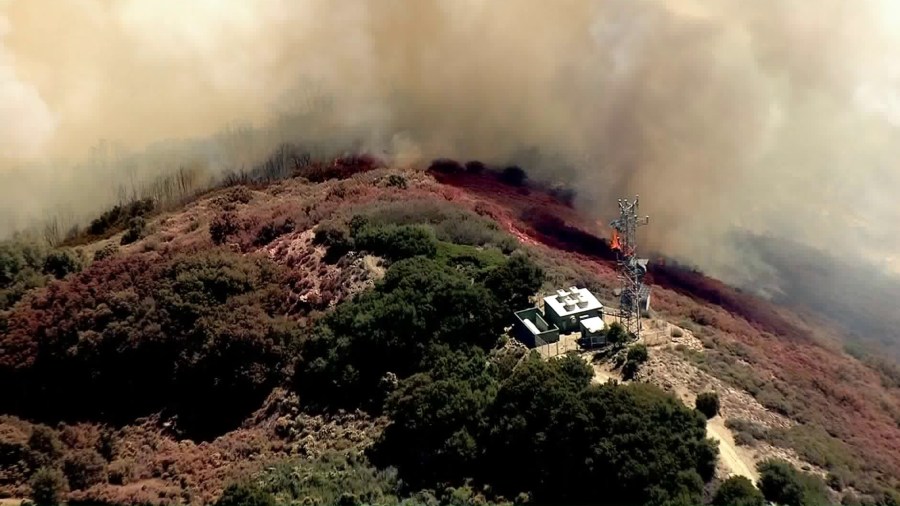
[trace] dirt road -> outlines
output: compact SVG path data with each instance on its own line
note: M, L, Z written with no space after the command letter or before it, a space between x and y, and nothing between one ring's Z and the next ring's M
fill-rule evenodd
M752 459L741 449L736 446L730 430L725 426L721 417L716 417L707 423L707 435L719 442L720 459L730 473L746 477L755 483L759 477Z

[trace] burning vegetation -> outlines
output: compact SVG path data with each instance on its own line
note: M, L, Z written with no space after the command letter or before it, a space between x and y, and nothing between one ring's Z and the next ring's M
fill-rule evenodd
M183 208L147 208L145 229L135 241L122 244L124 207L97 219L111 226L57 251L6 244L2 287L9 301L0 315L0 381L13 387L0 400L0 440L6 449L0 491L14 497L40 490L77 500L129 503L208 503L221 496L221 505L250 496L278 502L335 500L378 504L598 500L598 482L604 499L659 504L698 504L715 471L716 448L706 437L705 417L656 387L636 382L627 386L590 384L594 372L575 356L547 362L503 345L504 327L529 298L551 286L587 286L602 298L611 299L615 278L613 249L553 190L478 164L437 164L431 173L385 169L369 158L312 165L324 180L313 183L308 172L265 182L238 176L191 199ZM784 311L687 269L660 264L650 266L657 311L694 329L708 349L684 353L685 360L756 397L764 405L805 423L796 429L756 431L754 438L788 446L833 474L850 497L880 494L892 486L898 465L894 451L897 407L873 371L818 342L814 327ZM824 370L846 378L842 386L820 380ZM314 482L296 482L297 469L316 477ZM787 479L805 483L810 479L789 470ZM75 261L47 260L63 251ZM803 488L812 498L825 489ZM784 471L773 463L765 473Z

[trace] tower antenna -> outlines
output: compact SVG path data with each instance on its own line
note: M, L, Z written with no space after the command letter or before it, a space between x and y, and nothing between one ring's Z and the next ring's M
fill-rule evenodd
M613 230L613 235L610 244L612 249L617 252L617 261L621 286L619 314L622 323L628 331L634 333L639 339L642 327L641 320L641 313L644 308L649 308L649 288L643 282L647 269L648 260L637 258L636 254L637 242L636 235L638 227L649 224L649 216L638 218L639 196L635 196L635 200L622 199L618 200L620 212L619 218L609 223Z

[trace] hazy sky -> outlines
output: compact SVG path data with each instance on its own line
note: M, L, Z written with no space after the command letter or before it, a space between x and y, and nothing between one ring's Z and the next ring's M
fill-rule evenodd
M599 217L615 211L614 196L639 192L654 224L648 237L651 245L732 279L753 275L754 261L735 249L725 237L736 227L779 236L900 268L900 169L896 168L900 153L900 2L889 0L554 0L0 0L0 213L0 235L62 207L76 214L95 212L112 199L110 168L100 171L86 161L101 139L112 141L124 152L139 153L151 142L209 137L234 124L267 125L270 144L305 136L360 142L373 151L412 160L443 156L499 162L525 159L540 176L577 183L582 209ZM329 97L329 105L313 124L272 124L278 115L307 107L316 97ZM220 171L223 157L214 140L200 150L177 154ZM252 160L271 147L263 143L240 153Z

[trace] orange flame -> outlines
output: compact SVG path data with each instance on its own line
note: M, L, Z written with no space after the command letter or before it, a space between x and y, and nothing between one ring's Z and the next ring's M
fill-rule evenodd
M610 248L613 250L621 250L621 247L619 239L619 235L617 230L613 229L612 236L610 242Z

